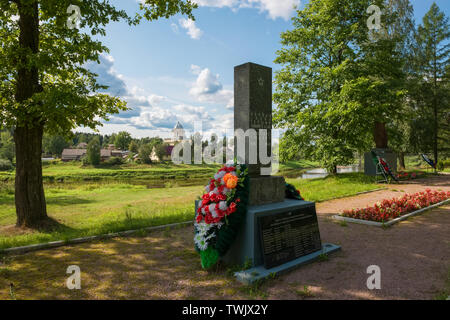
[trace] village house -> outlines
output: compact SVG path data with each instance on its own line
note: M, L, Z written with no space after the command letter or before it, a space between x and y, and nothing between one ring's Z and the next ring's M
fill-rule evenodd
M64 162L73 161L81 161L83 157L87 154L87 143L79 143L75 149L64 149L62 153L62 158L60 159ZM101 149L101 162L106 161L112 157L125 158L128 152L115 149L110 147L115 145L108 145L108 149Z

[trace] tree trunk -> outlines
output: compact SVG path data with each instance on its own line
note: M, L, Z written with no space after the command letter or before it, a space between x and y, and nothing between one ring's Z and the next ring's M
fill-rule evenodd
M398 155L400 169L403 170L407 169L406 168L405 163L405 156L404 152L400 152Z
M43 127L34 126L33 128L19 127L15 129L16 161L15 192L15 201L18 227L39 227L41 223L47 219L46 204L43 185L41 157L42 153L42 145Z
M387 149L388 147L388 138L385 123L377 122L375 122L374 129L374 139L376 146L376 148Z
M22 104L24 117L18 121L15 130L14 137L16 149L15 199L17 219L17 226L34 227L40 226L43 221L47 219L46 205L43 186L41 157L42 153L42 139L44 127L44 122L39 115L39 105L29 106ZM19 103L25 102L35 94L43 90L39 82L39 74L37 66L30 63L29 51L34 54L39 53L39 24L38 1L17 1L20 19L19 24L20 31L19 44L22 50L18 52L15 100ZM27 111L33 109L38 111Z
M337 175L337 165L333 165L331 173L333 175Z

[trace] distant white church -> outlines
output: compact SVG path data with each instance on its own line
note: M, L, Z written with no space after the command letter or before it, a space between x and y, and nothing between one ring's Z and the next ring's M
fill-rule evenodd
M165 139L164 142L172 146L175 146L178 142L182 141L185 137L185 131L181 123L178 121L173 130L172 129L173 137L171 138Z
M173 137L171 138L164 139L164 143L169 146L167 148L167 153L164 158L165 159L159 159L156 154L155 148L154 148L150 157L152 161L157 162L162 160L165 161L170 161L171 157L172 151L175 145L180 142L185 138L185 131L181 123L178 121L173 130L172 129Z

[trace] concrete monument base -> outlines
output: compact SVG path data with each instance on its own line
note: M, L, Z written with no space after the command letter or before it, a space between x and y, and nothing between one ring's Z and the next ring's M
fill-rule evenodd
M266 276L272 273L281 273L313 260L320 256L323 253L329 253L340 249L340 247L330 244L326 244L314 252L292 260L281 265L268 269L264 267L265 262L260 231L259 218L278 215L296 211L307 211L313 209L315 215L315 204L311 202L287 199L281 202L258 206L249 206L248 209L245 222L242 226L234 243L227 253L221 260L228 265L239 265L241 266L251 264L253 268L235 273L235 275L239 281L246 283L250 283Z
M249 206L255 206L268 204L272 203L283 202L285 198L285 189L286 183L284 178L280 176L261 176L259 177L250 177L249 182Z
M261 279L265 279L273 277L273 276L282 274L306 264L319 260L321 256L329 254L337 251L341 249L341 247L333 244L324 243L321 250L315 252L288 262L278 266L268 269L261 265L261 266L254 267L246 270L235 272L234 277L240 282L247 285L251 284Z

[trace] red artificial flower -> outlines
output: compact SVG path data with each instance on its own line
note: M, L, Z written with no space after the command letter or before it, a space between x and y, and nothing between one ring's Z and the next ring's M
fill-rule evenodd
M222 201L226 201L227 200L227 196L223 194L219 194L218 196L218 200Z
M214 193L210 196L210 201L214 203L217 202L218 202L219 198L218 200L218 195Z

